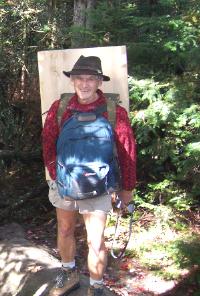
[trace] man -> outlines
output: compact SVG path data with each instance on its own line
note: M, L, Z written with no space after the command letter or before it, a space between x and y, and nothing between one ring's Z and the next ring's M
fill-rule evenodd
M57 277L55 286L50 292L50 296L67 295L71 291L79 287L79 277L75 262L76 244L74 236L74 231L76 223L76 217L77 211L83 215L83 219L86 227L88 248L88 267L90 275L90 284L87 296L103 295L103 277L107 261L107 254L104 239L104 231L106 223L107 213L112 209L111 194L106 193L91 199L74 200L66 195L63 199L59 195L56 181L56 155L57 151L56 144L61 130L64 124L72 115L72 110L83 112L90 112L95 110L99 107L106 104L106 99L102 91L99 89L104 81L109 81L111 78L103 74L101 65L101 61L98 57L94 56L85 57L81 56L77 61L71 71L63 71L64 75L70 78L74 87L75 93L69 101L62 115L61 123L58 124L57 116L60 100L56 100L49 109L43 131L43 147L44 161L52 180L49 183L50 188L49 193L49 198L52 204L56 207L58 231L57 241L62 263L61 274ZM114 131L114 135L118 156L121 175L121 189L118 193L124 205L126 205L132 200L132 190L134 189L136 180L136 156L135 141L126 111L123 107L117 105L116 110L116 121ZM105 111L102 115L106 118L108 117L108 112Z

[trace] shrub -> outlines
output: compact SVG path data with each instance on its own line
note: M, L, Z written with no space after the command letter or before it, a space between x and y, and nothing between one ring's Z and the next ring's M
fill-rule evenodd
M160 82L153 79L143 79L139 80L129 77L131 108L130 116L132 125L135 131L137 143L138 157L138 189L144 200L154 204L160 203L169 204L180 210L186 209L196 204L200 189L199 181L200 171L200 144L199 140L200 134L200 107L197 103L198 95L196 91L195 84L183 79L181 80L174 79Z

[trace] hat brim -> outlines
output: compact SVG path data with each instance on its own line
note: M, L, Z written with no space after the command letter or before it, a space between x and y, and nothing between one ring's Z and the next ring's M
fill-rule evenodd
M67 76L68 77L70 77L72 75L97 75L102 77L103 79L103 81L110 81L110 77L102 74L100 74L95 71L87 69L83 70L85 69L74 69L71 71L63 71L63 74Z

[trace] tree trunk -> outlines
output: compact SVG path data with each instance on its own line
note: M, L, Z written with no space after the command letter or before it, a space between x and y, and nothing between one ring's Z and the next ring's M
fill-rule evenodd
M91 30L92 30L93 26L91 18L90 13L87 13L89 12L93 9L94 9L96 4L96 0L88 0L87 3L87 12L86 17L85 24L86 29Z
M25 18L23 26L23 45L22 60L23 62L21 70L20 85L20 99L23 100L25 99L26 95L25 90L27 82L26 80L27 76L27 67L26 69L27 61L27 32L28 28L27 21Z
M72 47L76 48L77 47L83 47L88 45L87 42L86 33L85 35L85 30L92 30L92 24L90 16L89 11L95 7L96 1L97 0L74 0L74 10L73 21L74 31L73 36L71 42Z
M74 0L74 9L73 24L77 26L84 27L85 27L85 14L87 2L87 0Z
M16 159L24 161L33 160L37 160L35 159L42 160L42 155L41 151L25 151L27 152L21 151L22 152L16 151L4 150L0 150L0 160L14 160Z
M51 30L50 33L50 48L55 48L56 44L56 40L57 40L56 36L57 28L56 14L57 4L57 0L49 0L48 11L48 23Z

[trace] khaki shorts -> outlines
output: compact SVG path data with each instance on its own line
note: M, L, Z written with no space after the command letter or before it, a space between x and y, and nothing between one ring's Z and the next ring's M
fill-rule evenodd
M111 197L111 195L104 195L97 197L89 199L78 200L74 200L69 197L61 198L58 192L57 186L55 182L56 181L48 181L49 189L49 199L53 206L64 210L73 211L79 211L80 214L82 214L90 212L99 211L108 213L112 208Z

